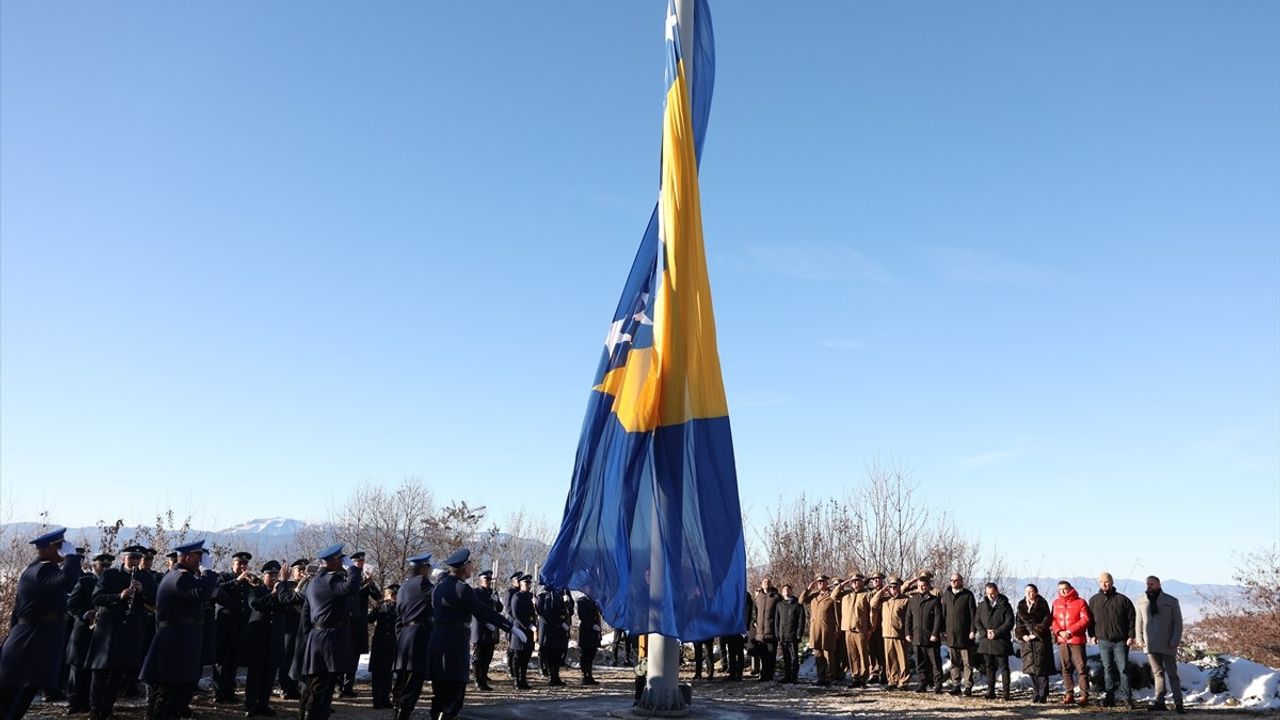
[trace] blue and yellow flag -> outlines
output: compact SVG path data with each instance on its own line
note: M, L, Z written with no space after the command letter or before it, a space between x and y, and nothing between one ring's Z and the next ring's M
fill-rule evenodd
M674 2L669 0L666 23L667 87L663 117L660 194L607 335L581 433L565 515L542 575L546 583L583 590L597 600L609 624L636 633L655 633L692 640L745 632L745 552L728 409L722 380L702 231L698 171L714 82L715 61L711 20L706 0L695 0L693 18L677 18ZM687 56L681 42L682 30L692 43Z

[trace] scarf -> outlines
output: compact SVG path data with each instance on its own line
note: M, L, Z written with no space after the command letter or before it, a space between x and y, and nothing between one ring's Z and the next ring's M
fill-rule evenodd
M1161 594L1162 590L1155 590L1153 591L1147 591L1146 595L1149 601L1150 613L1153 616L1158 615L1158 606L1157 601Z

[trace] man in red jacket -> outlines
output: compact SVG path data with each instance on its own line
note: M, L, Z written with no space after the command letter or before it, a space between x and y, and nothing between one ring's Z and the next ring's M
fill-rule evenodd
M1058 645L1065 693L1063 704L1075 704L1074 686L1078 685L1080 691L1079 706L1088 705L1089 681L1087 671L1085 646L1090 618L1088 606L1069 582L1063 580L1058 583L1059 595L1053 602L1053 619L1051 629L1055 641Z

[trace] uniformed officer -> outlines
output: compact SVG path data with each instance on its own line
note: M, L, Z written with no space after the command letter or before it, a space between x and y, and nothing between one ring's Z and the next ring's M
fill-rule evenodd
M143 645L145 605L154 602L155 590L150 574L140 572L140 563L146 548L135 545L123 549L124 566L106 570L97 581L93 598L97 613L86 665L92 672L90 695L90 717L94 720L105 720L112 715L114 705L129 677L137 677L146 649Z
M293 670L301 648L300 637L301 611L303 606L305 588L302 584L307 575L306 570L309 562L306 558L296 560L290 565L290 577L280 582L285 586L280 592L289 591L289 602L285 603L283 611L284 631L284 655L278 671L278 680L284 699L299 699L300 695L298 681L293 678Z
M509 578L509 586L505 589L504 604L504 614L509 614L513 596L520 591L520 580L524 573L520 571L516 571ZM508 670L514 678L514 656L515 654L508 641L508 646L506 652L506 661Z
M389 709L393 707L391 699L392 674L396 649L396 625L398 617L396 601L396 594L400 586L393 583L385 588L382 602L369 614L368 623L374 626L368 667L371 674L372 686L373 709Z
M549 686L561 686L565 684L559 675L567 650L570 633L572 609L564 600L562 594L556 587L544 586L545 592L540 593L537 599L538 631L537 637L540 657L545 659Z
M221 574L220 586L216 599L216 649L213 679L215 691L215 702L219 704L236 704L237 669L243 662L243 644L250 612L248 604L249 588L257 579L249 570L249 562L252 558L251 553L242 551L232 554L231 571Z
M470 667L469 648L471 622L485 623L520 636L524 635L522 630L513 627L510 621L476 596L475 592L465 581L471 576L472 568L469 550L464 548L453 553L445 562L450 570L433 592L433 625L429 648L430 668L433 692L432 720L455 720L463 705Z
M302 699L302 708L309 720L327 720L331 713L331 706L335 685L344 669L350 667L352 650L350 623L350 599L361 591L363 581L362 570L358 565L343 569L343 544L335 544L321 551L317 556L323 566L307 585L306 594L310 628L305 641L303 661L301 670L306 682Z
M210 569L200 570L204 549L204 539L176 546L175 550L178 554L173 569L166 573L156 591L155 603L157 622L157 631L143 662L141 679L150 686L147 717L151 720L174 720L186 712L202 672L203 623L206 604L216 594L220 577Z
M369 603L380 599L381 593L373 582L373 578L366 573L360 593L350 599L350 627L353 651L350 666L344 670L340 697L355 697L354 685L359 656L369 652L369 625L368 621ZM349 555L352 565L359 566L364 574L366 553L362 550Z
M18 720L24 716L39 688L57 686L63 663L65 647L65 631L64 626L68 595L82 574L80 556L72 552L59 562L66 528L60 528L42 534L29 542L36 548L36 559L19 575L10 622L10 630L0 649L0 720Z
M473 660L473 671L477 687L485 692L493 689L489 684L489 672L496 645L499 640L500 634L495 625L477 620L472 624L471 637ZM492 571L486 570L478 574L479 587L475 588L475 593L478 600L500 614L504 608L492 586Z
M593 672L594 660L601 644L602 632L602 618L599 606L585 591L576 601L576 609L579 622L579 630L578 643L580 654L580 666L583 676L582 685L597 685Z
M70 668L68 687L69 691L68 714L81 714L89 711L90 703L91 672L86 668L97 610L93 603L93 596L97 581L116 559L110 553L102 553L93 557L92 572L79 578L68 599L68 614L73 620L73 629L66 648L66 663Z
M509 639L513 654L513 678L517 689L531 689L527 681L528 665L532 655L533 643L529 636L536 621L534 597L531 591L532 576L525 574L520 578L518 591L513 595L507 609L507 616L513 628L521 630L519 634L512 630Z
M292 590L279 580L281 565L272 559L260 566L261 581L249 589L250 614L244 643L247 672L245 690L246 716L273 716L277 713L268 705L278 668L284 660L285 607L292 601Z
M149 589L148 600L141 604L143 611L141 615L142 635L141 649L137 656L137 666L126 676L122 697L136 697L140 695L138 684L138 670L140 670L142 660L154 637L156 628L155 623L154 592L158 586L161 575L153 569L156 550L148 547L135 546L143 553L140 559L137 574Z
M423 553L406 559L412 568L412 573L401 585L397 593L397 608L398 612L396 657L393 667L396 674L394 693L395 711L394 720L409 720L420 696L424 681L429 677L428 645L432 631L432 593L430 553Z

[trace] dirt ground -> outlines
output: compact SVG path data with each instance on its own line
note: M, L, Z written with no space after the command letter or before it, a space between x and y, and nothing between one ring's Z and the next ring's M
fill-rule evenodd
M752 678L734 684L718 679L693 681L693 717L714 720L777 718L861 717L870 718L1042 718L1103 717L1110 719L1153 717L1142 707L1135 711L1032 705L1028 692L1015 693L1010 703L944 695L890 692L876 688L865 690L758 682ZM603 667L597 670L598 687L582 687L576 669L563 672L567 687L547 688L544 679L533 673L531 691L515 691L505 673L493 672L494 691L485 693L469 687L463 718L490 720L527 717L542 720L581 718L638 717L631 712L634 674L628 669ZM334 699L334 720L391 720L391 711L371 709L368 683L359 683L355 699ZM228 720L244 718L243 707L211 705L209 693L199 693L192 708L197 719ZM1220 720L1267 717L1280 717L1280 713L1258 713L1237 708L1188 706L1188 717L1200 716ZM144 704L135 699L118 702L115 715L116 720L143 720ZM27 717L65 717L65 703L42 707L38 700ZM273 707L279 712L278 720L297 718L297 702L274 698ZM429 687L415 715L416 720L429 718ZM692 681L687 672L681 680Z

